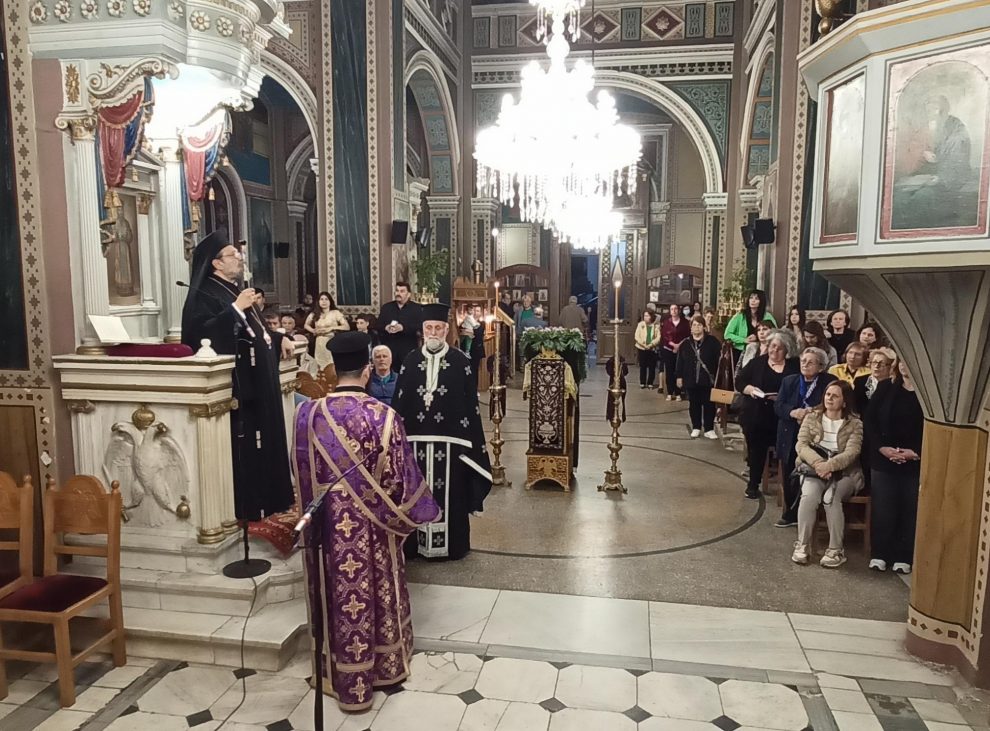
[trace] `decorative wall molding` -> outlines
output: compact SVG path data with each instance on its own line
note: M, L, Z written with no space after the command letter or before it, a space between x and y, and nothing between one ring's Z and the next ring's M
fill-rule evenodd
M452 80L456 80L461 57L461 53L445 34L433 15L426 10L417 2L406 2L404 6L405 29L417 40L422 47L431 50L442 62L444 71L449 75Z
M28 16L21 1L2 0L7 81L10 98L10 115L14 166L13 175L17 199L18 227L21 243L21 270L27 334L27 368L23 370L0 370L0 388L50 388L50 352L48 310L42 245L43 237L37 159L37 126L34 112L32 60L29 44ZM47 448L54 450L54 442ZM51 399L51 395L38 397Z
M459 134L455 114L455 106L448 86L443 80L439 57L427 50L420 50L407 63L404 77L406 86L411 89L419 108L430 154L429 166L432 184L431 191L436 194L459 195L461 190L460 171L461 151Z
M596 51L593 58L595 68L626 72L644 77L667 80L694 79L701 77L730 80L732 76L733 48L731 44L713 44L705 46L680 46L665 48L625 49ZM546 58L545 53L535 52L524 54L475 56L472 60L473 88L497 86L518 86L520 70L532 59L545 64ZM592 61L592 52L573 48L568 59Z

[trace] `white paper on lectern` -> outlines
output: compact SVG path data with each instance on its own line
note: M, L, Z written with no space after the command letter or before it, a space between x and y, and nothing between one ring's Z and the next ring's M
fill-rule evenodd
M87 315L87 316L102 344L107 344L131 343L136 341L127 331L122 319L116 316Z

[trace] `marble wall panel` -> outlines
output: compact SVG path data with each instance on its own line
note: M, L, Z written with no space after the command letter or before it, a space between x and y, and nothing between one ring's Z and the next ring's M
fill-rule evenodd
M338 0L330 4L331 22L331 49L333 76L334 186L335 195L334 222L336 248L337 302L342 305L371 303L369 232L370 228L367 111L367 47L365 3L361 0Z

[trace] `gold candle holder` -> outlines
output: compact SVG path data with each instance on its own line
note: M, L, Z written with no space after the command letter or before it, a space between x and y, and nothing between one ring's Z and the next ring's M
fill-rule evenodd
M621 443L619 429L621 422L622 395L623 391L621 387L621 364L619 352L619 323L618 312L616 308L616 316L613 320L614 351L612 383L609 392L613 399L613 415L610 423L612 427L612 434L610 442L607 447L610 453L611 463L610 468L604 472L604 482L598 486L598 491L618 491L627 494L627 489L622 483L622 473L618 466L618 457L623 445Z
M501 323L496 315L494 320L495 328L495 339L493 377L489 390L493 428L493 436L490 442L492 448L493 458L492 468L493 486L511 487L511 482L506 477L505 467L500 462L501 452L505 442L502 438L500 425L503 419L502 406L502 396L506 390L501 381L501 364L500 341ZM496 297L495 307L499 307L498 286L498 281L495 285Z

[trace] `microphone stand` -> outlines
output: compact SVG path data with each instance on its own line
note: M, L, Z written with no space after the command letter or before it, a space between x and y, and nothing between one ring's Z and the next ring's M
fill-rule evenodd
M300 537L305 533L306 566L308 572L323 571L323 565L320 559L320 553L323 547L323 531L318 528L322 515L324 500L334 487L367 462L383 452L383 447L379 445L373 449L361 460L339 475L327 488L324 492L313 499L301 516L292 533L293 549L297 546ZM314 646L314 731L324 731L323 687L324 679L324 663L323 648L325 636L322 614L319 610L319 602L310 602L312 614L311 618ZM328 587L328 592L325 596L328 602L326 614L328 618L332 616L332 587ZM311 580L307 575L308 592Z

